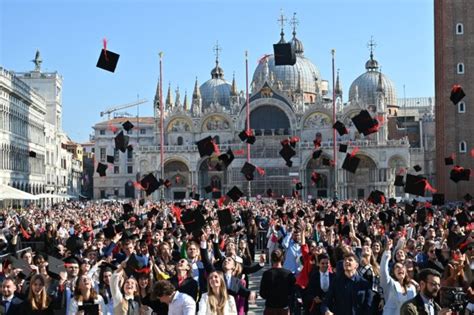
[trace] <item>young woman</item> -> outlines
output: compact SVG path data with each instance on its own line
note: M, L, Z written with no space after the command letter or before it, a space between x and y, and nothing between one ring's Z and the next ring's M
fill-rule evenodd
M103 315L113 315L113 302L110 284L111 279L113 271L111 267L105 266L100 269L98 290L103 299L105 307L103 310Z
M151 276L149 272L144 272L136 275L138 282L139 299L141 306L143 314L144 313L148 312L149 314L151 311L151 307L152 303L150 298L153 284Z
M190 296L197 302L198 300L199 289L198 283L193 277L192 269L191 268L191 264L185 259L183 258L178 261L178 263L176 266L176 275L169 280L179 292L184 293Z
M140 305L136 298L139 292L137 280L133 278L125 278L125 274L124 270L126 262L123 262L119 267L112 275L110 283L111 283L111 290L114 308L114 315L140 315Z
M383 311L383 315L396 315L400 314L400 308L404 302L415 297L417 293L416 287L411 282L409 278L404 264L400 262L395 262L393 269L393 278L389 273L389 261L391 257L391 250L394 242L390 239L387 239L384 254L383 252L381 263L381 272L380 283L382 287L385 303Z
M43 275L36 274L31 277L30 284L27 300L24 301L21 308L22 311L18 314L41 315L53 315L54 313L51 303L50 299L46 291L46 283Z
M82 315L84 308L88 305L97 305L96 307L98 308L99 314L106 314L106 307L102 296L97 293L93 288L92 281L88 276L84 274L77 279L74 291L74 297L71 302L71 304L67 312L68 315Z
M204 293L201 298L199 305L198 315L237 315L237 311L235 302L233 297L228 295L222 272L214 271L209 274L208 279L208 292Z
M367 244L362 247L360 262L359 270L359 274L365 279L371 283L372 289L374 294L372 306L372 314L382 314L382 307L381 303L382 297L382 290L380 286L380 268L373 254L372 250Z

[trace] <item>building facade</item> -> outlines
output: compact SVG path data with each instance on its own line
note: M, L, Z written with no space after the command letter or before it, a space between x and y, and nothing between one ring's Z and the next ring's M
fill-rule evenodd
M470 169L474 169L474 123L474 111L472 105L474 101L472 94L474 90L474 58L472 52L474 48L474 2L467 0L435 0L434 12L435 20L435 86L436 108L436 154L438 158L436 167L438 190L446 195L447 200L459 199L467 193L474 194L472 182L462 181L456 183L450 180L450 167L445 166L443 157L448 157L455 153L455 164ZM465 98L457 104L453 104L450 100L450 92L454 84L461 85L466 94Z

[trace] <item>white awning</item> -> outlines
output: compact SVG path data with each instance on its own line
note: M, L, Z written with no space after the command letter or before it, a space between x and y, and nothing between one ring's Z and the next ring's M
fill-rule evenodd
M35 200L40 199L36 196L28 193L17 189L7 185L1 184L0 185L0 200Z

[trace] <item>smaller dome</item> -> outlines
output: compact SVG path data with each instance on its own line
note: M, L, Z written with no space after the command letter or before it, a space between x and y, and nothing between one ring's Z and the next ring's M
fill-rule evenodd
M219 66L217 62L216 63L216 67L213 68L211 72L211 77L214 79L219 78L219 79L223 78L224 74L224 72L222 68L220 67Z
M374 71L378 70L379 66L377 61L371 57L371 59L370 59L366 62L365 67L368 71Z
M291 44L296 54L303 54L304 52L304 47L302 42L294 36L291 42Z

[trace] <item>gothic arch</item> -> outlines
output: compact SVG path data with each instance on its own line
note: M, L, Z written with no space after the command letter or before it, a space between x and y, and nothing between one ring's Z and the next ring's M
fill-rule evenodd
M259 108L265 106L271 106L276 108L284 113L288 119L289 123L289 128L294 131L297 127L297 119L294 110L286 104L281 101L275 99L269 98L261 98L250 102L250 114ZM243 130L246 125L246 112L245 105L239 115L238 122L239 130ZM251 120L251 127L252 125L252 118Z

